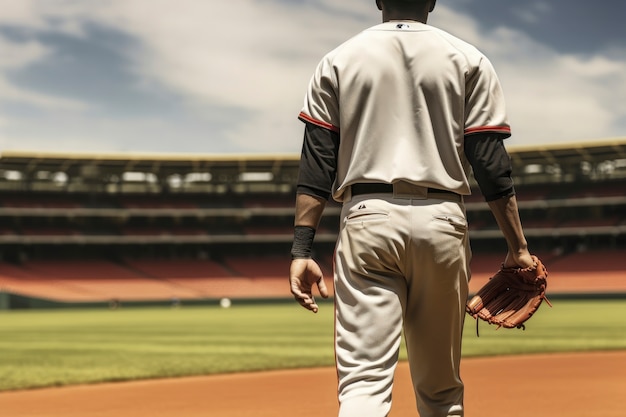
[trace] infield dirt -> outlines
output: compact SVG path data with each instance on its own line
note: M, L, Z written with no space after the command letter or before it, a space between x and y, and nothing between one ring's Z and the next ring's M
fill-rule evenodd
M2 417L135 417L139 416L162 417L308 417L335 416L337 411L335 374L333 368L279 371L104 384L0 393L0 408ZM466 417L561 417L621 417L626 415L626 352L596 352L592 353L551 354L505 357L463 359L462 372L466 385ZM397 373L391 417L417 415L406 363L400 363Z

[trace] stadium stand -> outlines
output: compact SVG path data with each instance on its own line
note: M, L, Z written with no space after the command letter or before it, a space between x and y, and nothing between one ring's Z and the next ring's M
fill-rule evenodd
M80 154L73 155L5 152L0 155L0 308L29 307L29 302L11 303L12 296L63 302L208 301L225 297L247 299L290 298L287 283L298 155L255 156L251 155L213 156L186 155ZM583 294L626 293L626 273L620 263L626 253L626 139L582 143L509 149L513 165L520 210L531 248L543 257L551 276L549 292ZM487 279L505 255L503 239L474 182L474 194L465 198L473 250L471 291ZM316 256L331 285L333 249L339 225L340 205L331 201L327 206L316 237Z

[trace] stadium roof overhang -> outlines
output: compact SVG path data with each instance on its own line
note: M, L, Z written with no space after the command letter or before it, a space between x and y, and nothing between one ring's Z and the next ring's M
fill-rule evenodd
M145 154L123 153L116 154L88 153L67 153L20 151L5 151L0 154L0 177L15 176L27 181L46 177L41 173L62 174L72 179L79 178L85 182L110 182L112 177L119 181L131 174L152 176L158 184L177 176L182 182L188 179L223 184L235 184L248 181L281 184L294 184L297 178L299 155L295 154ZM626 176L626 138L597 140L575 143L525 146L512 146L508 148L516 177L547 172L545 167L558 166L558 171L579 177L581 172L599 170L624 172L621 177Z
M121 154L43 153L15 151L7 151L0 154L0 178L3 172L18 177L24 181L45 177L42 173L56 174L61 173L72 179L80 178L84 182L102 183L144 181L162 184L173 179L179 182L188 182L222 184L235 184L245 182L284 184L294 184L298 170L298 155L212 155L190 154Z
M581 181L601 179L626 178L626 138L619 138L615 139L597 140L583 142L545 145L521 146L508 148L512 160L515 177L527 182L532 182L534 177L542 181Z
M286 164L296 164L299 155L212 155L190 154L144 154L122 153L118 154L80 153L47 153L16 151L5 151L0 154L0 169L12 169L22 171L58 171L67 172L79 167L94 167L101 171L109 171L118 173L132 171L140 171L157 173L163 170L168 171L183 172L207 170L217 167L236 168L243 171L247 171L259 169L271 170Z
M510 147L509 152L516 165L523 165L552 163L557 163L563 165L576 165L582 162L599 163L610 160L622 159L626 161L626 138L620 139L602 140L552 145L539 145Z

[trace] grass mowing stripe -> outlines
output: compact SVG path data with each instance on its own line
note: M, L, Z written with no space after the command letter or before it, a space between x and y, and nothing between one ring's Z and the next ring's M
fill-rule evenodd
M0 390L135 379L329 365L333 365L333 306L325 302L316 316L294 304L241 306L235 304L232 308L200 307L97 310L8 311L0 313ZM552 309L544 305L527 325L527 331L502 329L480 323L480 337L475 336L475 321L468 317L465 330L464 356L515 354L544 352L619 349L626 349L626 300L558 301ZM400 358L407 359L404 349Z

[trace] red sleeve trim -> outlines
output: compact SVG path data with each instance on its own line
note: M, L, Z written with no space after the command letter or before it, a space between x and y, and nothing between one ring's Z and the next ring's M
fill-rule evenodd
M339 132L339 127L333 125L313 118L301 111L298 117L300 120L304 122L313 124L318 126L335 132Z
M511 133L511 130L509 126L482 126L478 127L470 128L465 129L464 135L467 135L479 133L497 133L504 134L510 137Z

